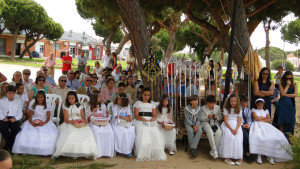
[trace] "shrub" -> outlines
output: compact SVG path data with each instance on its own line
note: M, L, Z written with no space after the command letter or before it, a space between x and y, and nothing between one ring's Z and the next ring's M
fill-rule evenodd
M282 66L282 60L274 60L271 64L271 69L275 70L273 69L277 70L279 66ZM286 70L293 71L295 71L294 65L289 61L285 60L283 61L285 64Z

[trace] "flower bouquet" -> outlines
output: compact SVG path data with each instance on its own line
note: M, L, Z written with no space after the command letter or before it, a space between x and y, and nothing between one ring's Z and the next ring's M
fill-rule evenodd
M32 122L36 125L40 125L43 121L39 119L36 119Z
M75 120L74 121L74 127L79 128L81 128L85 126L86 124L83 120L79 119Z

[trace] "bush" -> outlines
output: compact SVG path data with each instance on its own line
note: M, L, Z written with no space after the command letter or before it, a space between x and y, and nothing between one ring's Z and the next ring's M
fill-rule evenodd
M282 66L282 60L274 60L271 64L271 69L276 70L277 70L279 66ZM295 71L294 65L289 61L285 60L283 61L285 64L286 70L293 71Z

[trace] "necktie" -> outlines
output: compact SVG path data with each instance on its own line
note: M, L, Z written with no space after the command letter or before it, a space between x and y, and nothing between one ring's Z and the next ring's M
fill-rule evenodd
M247 119L244 113L244 109L242 109L242 114L244 122L244 124L247 124Z
M90 96L90 90L88 86L87 91L87 95Z

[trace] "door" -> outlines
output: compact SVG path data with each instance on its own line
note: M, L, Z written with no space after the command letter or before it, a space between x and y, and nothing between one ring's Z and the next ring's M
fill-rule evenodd
M39 57L44 57L44 42L37 42L35 45L35 52L36 50L39 54Z
M4 38L0 38L0 55L5 55L6 51L6 39Z

